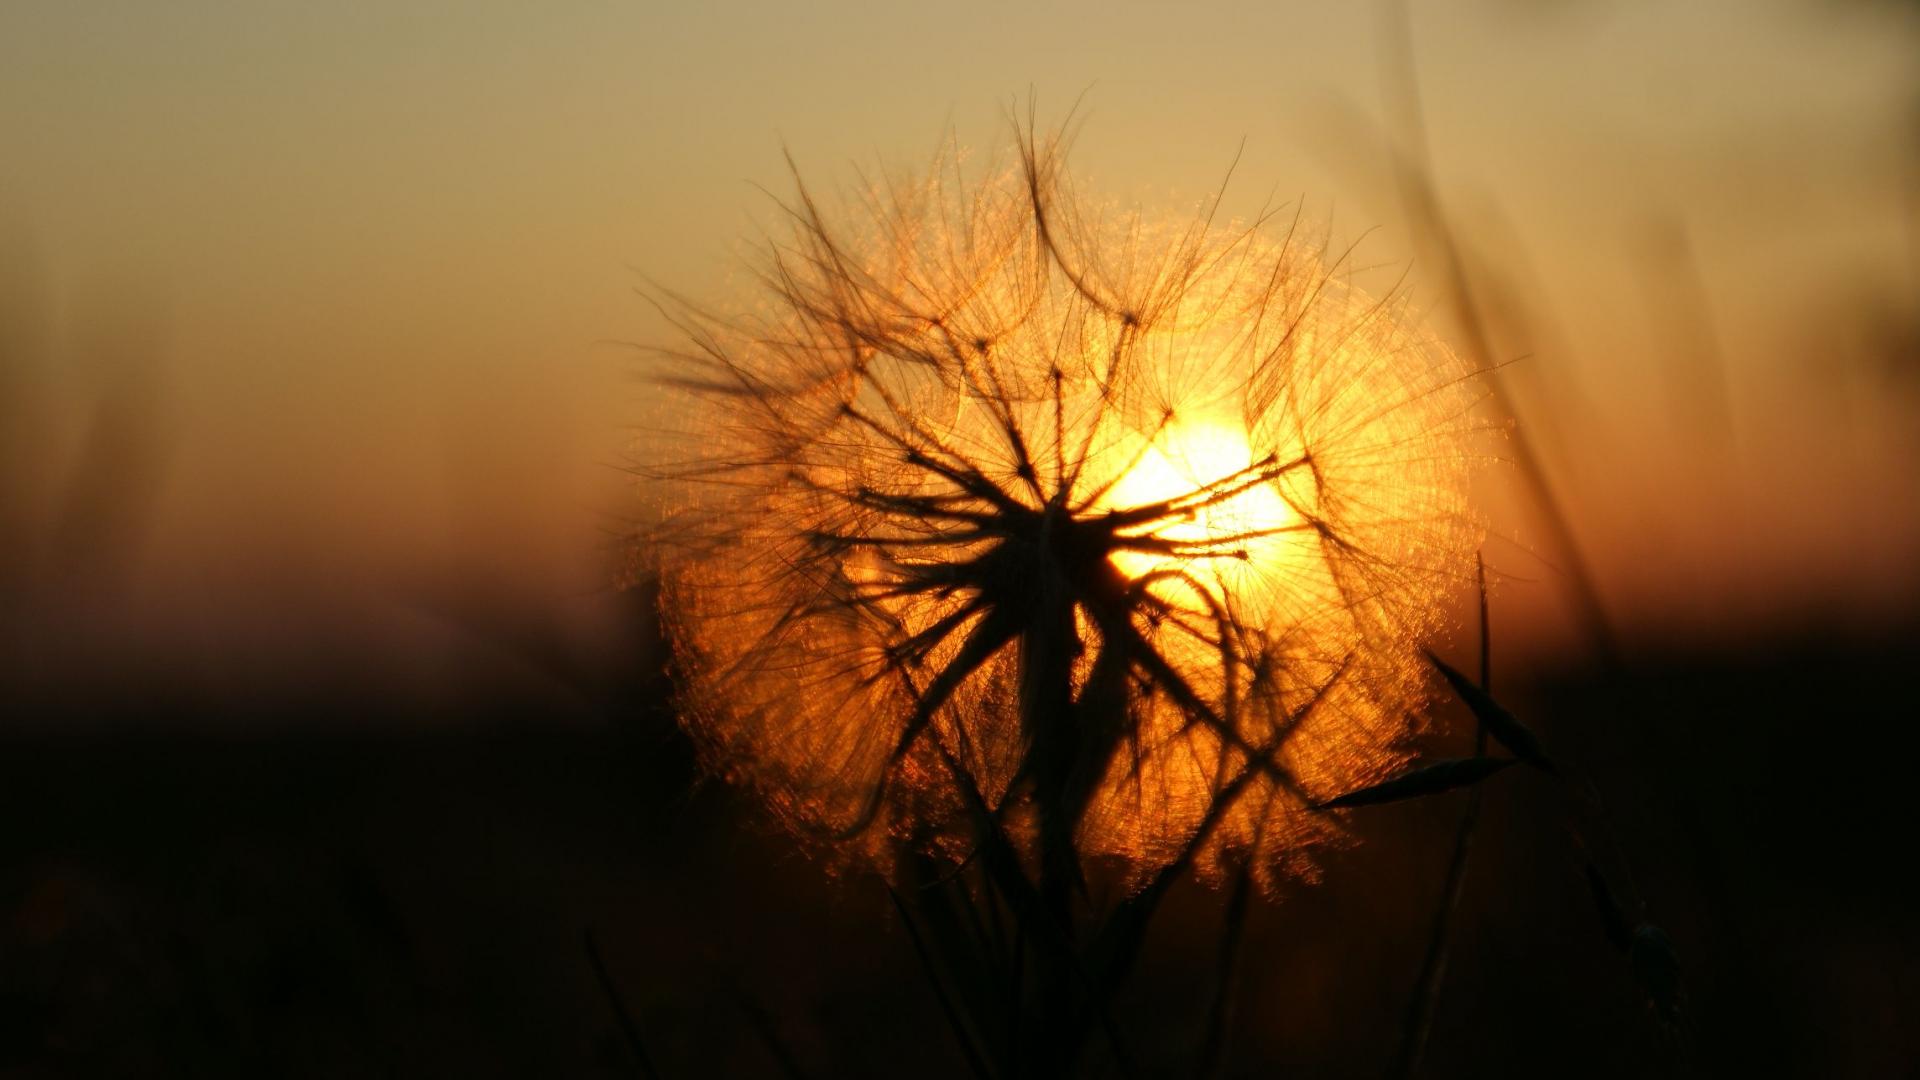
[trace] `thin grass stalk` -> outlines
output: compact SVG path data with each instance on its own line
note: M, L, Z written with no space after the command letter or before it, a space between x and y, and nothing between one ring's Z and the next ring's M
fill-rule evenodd
M1381 68L1388 101L1398 105L1405 151L1395 156L1402 197L1416 226L1423 227L1441 255L1446 282L1454 299L1469 357L1483 374L1495 404L1509 419L1518 419L1509 396L1494 367L1488 332L1474 297L1460 246L1443 214L1432 181L1432 160L1414 63L1414 49L1407 0L1381 0L1381 27L1393 59ZM1523 425L1514 424L1511 435L1515 461L1565 562L1566 577L1603 671L1617 675L1625 666L1616 635L1600 601L1597 584ZM1748 955L1719 845L1706 827L1702 805L1690 787L1663 784L1661 794L1691 846L1713 923L1725 929L1732 940L1720 949L1722 964L1737 978L1743 977ZM1640 722L1641 735L1654 743L1653 755L1691 770L1707 766L1709 760L1693 729L1686 725L1651 725ZM1589 780L1584 792L1605 832L1612 836L1609 813L1597 788ZM1466 858L1456 849L1456 861Z
M1600 597L1597 582L1551 481L1498 371L1490 339L1458 241L1441 208L1432 180L1432 158L1416 74L1408 0L1381 0L1381 25L1392 59L1382 67L1388 101L1399 106L1402 150L1394 155L1396 176L1407 213L1440 255L1443 283L1453 302L1466 350L1490 391L1495 408L1507 421L1515 465L1543 518L1555 548L1561 553L1568 583L1597 657L1608 670L1618 670L1621 660L1617 637Z
M743 993L736 993L736 1002L756 1036L787 1080L808 1080L807 1073L801 1067L784 1040L780 1038L772 1017L759 1002Z
M1449 952L1453 925L1462 901L1474 836L1481 814L1485 788L1475 784L1469 792L1467 805L1458 826L1442 892L1392 1068L1388 1074L1405 1080L1415 1075L1423 1058L1437 1008ZM1479 625L1480 679L1482 688L1490 691L1491 673L1490 630L1484 563L1477 555L1476 572L1479 600ZM1475 757L1486 756L1488 737L1484 723L1475 721Z
M583 931L583 943L590 964L600 988L612 1009L635 1060L640 1075L650 1080L659 1080L660 1075L654 1066L638 1027L605 964L591 928Z
M922 966L923 972L935 994L938 1003L952 1033L972 1073L981 1080L991 1080L996 1074L988 1066L976 1043L976 1039L943 982L934 959L899 893L889 887L888 892Z
M1248 910L1252 884L1249 872L1244 867L1234 881L1227 905L1217 967L1215 992L1209 1014L1208 1029L1195 1075L1204 1079L1220 1075L1225 1064L1230 1027L1234 1013L1233 1004L1235 986L1239 967L1238 960Z

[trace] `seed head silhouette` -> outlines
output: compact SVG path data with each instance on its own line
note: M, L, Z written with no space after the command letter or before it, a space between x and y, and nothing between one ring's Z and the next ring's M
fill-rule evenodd
M649 469L675 493L649 539L677 661L683 719L711 770L756 790L779 821L837 851L884 865L906 846L962 860L977 851L984 821L1016 848L1051 897L1067 896L1097 869L1128 889L1169 866L1246 865L1267 886L1312 871L1311 850L1339 827L1309 804L1389 774L1427 686L1419 643L1439 625L1442 594L1470 577L1477 530L1464 507L1475 391L1468 366L1407 318L1402 297L1371 298L1349 282L1350 264L1294 211L1268 211L1249 223L1217 223L1212 205L1170 225L1079 193L1066 170L1064 138L1018 127L1005 165L972 169L951 149L917 178L886 177L829 207L800 180L757 264L758 304L722 314L668 293L659 298L684 341L659 353L679 432Z

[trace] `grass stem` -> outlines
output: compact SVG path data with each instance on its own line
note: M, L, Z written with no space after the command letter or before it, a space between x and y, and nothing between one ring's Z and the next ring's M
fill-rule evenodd
M583 942L588 959L599 985L617 1018L623 1033L637 1063L640 1074L650 1080L661 1080L646 1048L638 1027L605 964L591 928L583 931Z

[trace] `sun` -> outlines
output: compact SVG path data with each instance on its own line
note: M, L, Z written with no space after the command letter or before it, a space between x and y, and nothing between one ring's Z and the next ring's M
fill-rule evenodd
M1171 422L1144 446L1136 444L1127 456L1133 462L1098 501L1098 508L1116 511L1185 497L1214 485L1239 486L1242 478L1255 478L1230 497L1201 507L1188 516L1157 525L1150 534L1165 540L1217 546L1218 554L1199 555L1117 550L1109 558L1130 579L1139 580L1160 571L1183 570L1199 578L1218 599L1271 579L1300 547L1297 538L1306 525L1272 481L1257 480L1256 456L1241 422L1216 415Z

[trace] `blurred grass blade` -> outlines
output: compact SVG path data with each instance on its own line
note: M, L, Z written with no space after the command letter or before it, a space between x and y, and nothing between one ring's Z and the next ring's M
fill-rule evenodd
M734 994L736 1003L747 1020L754 1033L787 1080L808 1080L807 1075L779 1034L773 1018L759 1002L742 991L736 990Z
M1202 1078L1218 1077L1224 1070L1229 1029L1234 1013L1233 1001L1240 949L1252 888L1251 874L1244 866L1235 879L1226 910L1219 954L1214 998L1209 1013L1206 1036L1196 1076Z
M1589 886L1602 919L1605 932L1609 941L1622 952L1630 951L1632 941L1632 928L1613 891L1597 868L1590 862L1584 867Z
M1426 654L1431 663L1443 676L1489 734L1522 761L1549 774L1557 774L1557 769L1547 757L1537 736L1484 690L1428 650Z
M1473 757L1441 760L1379 783L1353 791L1314 805L1316 809L1336 809L1393 802L1436 794L1476 784L1516 762L1510 758Z
M601 988L613 1010L636 1060L640 1074L650 1080L659 1080L660 1076L654 1065L642 1039L638 1027L603 960L592 930L588 929L583 932L584 946L591 966Z
M903 924L952 1033L964 1055L971 1072L984 1080L995 1075L988 1067L972 1033L944 985L928 948L899 893L889 886L887 891Z

